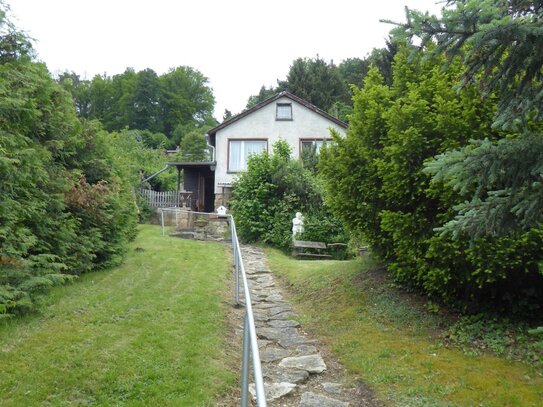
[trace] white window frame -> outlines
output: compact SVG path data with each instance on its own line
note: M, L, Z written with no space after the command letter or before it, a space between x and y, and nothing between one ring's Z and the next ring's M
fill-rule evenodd
M227 173L236 173L244 171L247 169L247 162L250 155L255 154L259 154L264 151L268 151L268 140L260 138L255 138L251 139L228 139L228 146L227 169ZM239 166L234 166L233 163L234 160L232 156L234 150L231 143L240 143L239 151L240 157L237 159L241 161ZM256 143L254 142L262 143L262 150L257 153L253 153L249 152L246 144L247 142Z
M291 121L293 120L292 107L292 103L277 103L276 106L276 120L279 121ZM287 110L281 110L288 107L288 114L284 114L279 112L286 112Z

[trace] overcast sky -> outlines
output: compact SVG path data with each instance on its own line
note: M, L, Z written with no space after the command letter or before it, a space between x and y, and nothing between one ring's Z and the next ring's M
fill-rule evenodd
M138 71L149 67L160 75L172 67L187 65L199 70L208 78L216 99L215 117L220 120L226 108L238 114L245 106L249 96L257 93L262 85L275 85L277 79L284 79L294 58L320 56L337 64L349 57L363 57L376 47L383 47L391 25L380 23L378 19L404 20L404 6L438 14L443 4L436 0L335 0L329 1L311 0L151 0L5 0L10 5L15 24L34 38L38 56L54 74L66 70L74 71L84 78L90 79L96 74L106 73L110 75L121 73L129 66Z

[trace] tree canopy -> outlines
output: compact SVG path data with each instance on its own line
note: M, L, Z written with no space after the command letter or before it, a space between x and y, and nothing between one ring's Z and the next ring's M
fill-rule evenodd
M387 41L386 48L373 50L366 58L347 58L337 66L332 61L328 62L318 56L314 58L298 58L293 61L285 80L277 80L277 87L270 87L262 86L258 94L249 98L246 108L250 108L282 91L287 91L313 104L321 109L348 123L349 116L352 112L352 86L361 87L370 66L375 66L384 77L387 84L392 83L391 64L397 48L394 43Z
M463 202L457 205L457 216L444 226L444 230L453 232L454 237L466 232L473 238L484 235L496 236L517 233L541 226L543 219L543 95L543 2L524 0L450 0L441 17L406 9L407 22L393 31L397 38L422 38L421 49L434 41L437 45L428 55L445 54L449 60L459 56L465 65L458 84L463 87L474 83L488 97L498 97L498 103L492 126L505 131L503 138L495 141L485 140L474 142L460 149L440 154L427 167L427 171L434 175L435 182L449 184L463 196Z
M33 55L33 51L30 39L23 33L16 29L12 22L8 19L7 14L9 10L8 6L2 1L0 1L0 63L3 63L20 59L24 57L30 57Z
M152 133L164 134L169 141L168 147L173 147L179 144L184 133L205 125L215 125L216 123L212 116L215 100L207 78L200 72L190 67L176 67L160 76L150 68L137 72L128 67L124 73L112 76L98 75L91 80L83 80L74 72L63 72L57 80L72 95L77 112L82 118L99 120L108 131L119 131L125 128L148 131ZM181 127L189 129L180 133L175 130Z
M510 129L517 129L521 121L530 119L535 120L543 119L542 103L543 99L543 34L540 29L543 24L543 5L542 1L520 0L448 0L440 18L414 10L406 9L407 22L394 31L396 38L406 38L420 37L422 41L421 48L434 41L438 44L433 53L444 53L450 58L461 55L465 68L462 75L462 85L475 82L484 93L498 92L499 100L495 125Z

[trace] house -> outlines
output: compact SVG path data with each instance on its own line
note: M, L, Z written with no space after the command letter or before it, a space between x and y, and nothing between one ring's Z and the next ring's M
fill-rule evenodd
M344 135L347 125L343 122L304 100L288 92L282 92L270 98L220 124L208 132L208 141L215 155L206 162L198 163L179 163L184 175L184 190L193 192L193 202L198 210L210 212L216 208L227 203L231 196L233 182L239 173L245 170L249 155L271 150L273 144L280 139L286 140L291 146L293 158L300 158L303 149L316 145L318 149L323 141L331 138L330 129L336 130L340 135Z

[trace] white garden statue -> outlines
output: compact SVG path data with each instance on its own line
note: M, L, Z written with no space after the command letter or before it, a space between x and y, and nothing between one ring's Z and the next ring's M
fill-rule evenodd
M297 235L301 235L304 231L304 229L303 224L304 224L303 220L304 220L303 216L301 212L297 212L295 217L292 221L293 227L292 225L293 240Z

